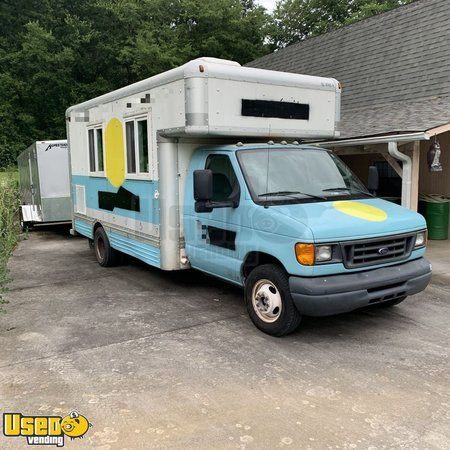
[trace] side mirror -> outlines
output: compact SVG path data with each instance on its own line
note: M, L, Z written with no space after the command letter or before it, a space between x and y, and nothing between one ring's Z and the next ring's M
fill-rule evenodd
M195 170L193 176L194 174L194 199L197 201L211 201L213 196L213 174L211 170L206 169L204 170Z
M211 170L206 169L204 170L195 170L193 174L194 178L193 179L194 187L193 185L195 204L195 211L199 213L204 212L210 212L214 209L209 205L213 197L213 174Z
M377 191L379 187L379 175L377 167L372 165L373 166L369 166L368 179L368 184L367 186L369 191L372 192Z

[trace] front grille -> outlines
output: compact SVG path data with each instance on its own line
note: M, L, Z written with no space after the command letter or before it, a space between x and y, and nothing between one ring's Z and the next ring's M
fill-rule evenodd
M348 268L354 268L363 267L407 259L411 254L414 243L415 235L401 235L389 237L356 241L342 244L344 260L344 265Z

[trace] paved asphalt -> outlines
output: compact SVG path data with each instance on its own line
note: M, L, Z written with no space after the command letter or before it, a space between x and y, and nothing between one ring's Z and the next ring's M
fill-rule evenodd
M375 309L321 319L305 318L299 332L284 338L272 338L255 329L245 313L241 290L195 272L165 273L129 259L120 267L109 269L99 267L85 239L70 237L66 230L52 231L31 232L29 239L21 242L9 263L13 280L4 314L0 314L0 397L2 411L39 415L65 415L74 410L86 416L93 425L82 440L66 441L66 448L127 449L169 448L180 449L274 449L279 448L308 449L380 449L384 448L433 449L450 449L450 286L445 280L435 279L427 290L390 309ZM0 448L27 448L25 438L0 436Z

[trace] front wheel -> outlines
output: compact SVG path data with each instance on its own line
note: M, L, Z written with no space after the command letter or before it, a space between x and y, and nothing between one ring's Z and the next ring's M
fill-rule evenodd
M285 271L279 266L270 264L266 264L256 268L251 272L246 281L245 290L245 300L248 313L255 326L265 333L278 337L286 335L296 330L300 324L301 316L295 306L290 293L288 277Z

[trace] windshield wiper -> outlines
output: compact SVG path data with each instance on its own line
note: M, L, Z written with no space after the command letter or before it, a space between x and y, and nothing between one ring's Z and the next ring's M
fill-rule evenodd
M335 187L337 188L332 188L322 189L323 192L336 191L347 191L351 192L352 190L356 190L355 191L369 196L374 197L374 195L361 189L356 188L340 187Z
M317 199L323 200L327 200L327 198L323 196L319 196L312 194L299 191L279 191L275 192L271 192L260 194L259 193L258 197L273 196L283 196L295 198L294 195L302 195Z

